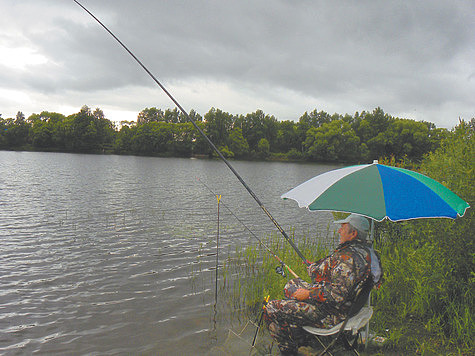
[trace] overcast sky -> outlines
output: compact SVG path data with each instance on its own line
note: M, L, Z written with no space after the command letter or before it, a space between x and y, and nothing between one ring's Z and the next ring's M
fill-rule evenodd
M391 116L434 122L438 127L453 128L460 118L469 119L475 116L475 2L451 0L405 1L281 1L263 0L211 1L79 0L136 54L188 112L191 108L203 115L214 107L233 114L246 114L260 109L280 120L297 120L303 113L315 110L341 114L370 111L379 106ZM72 0L0 0L0 112L3 118L14 117L19 110L27 116L46 110L68 115L79 111L83 105L101 108L111 121L136 120L137 114L146 107L173 108L174 104L108 33Z

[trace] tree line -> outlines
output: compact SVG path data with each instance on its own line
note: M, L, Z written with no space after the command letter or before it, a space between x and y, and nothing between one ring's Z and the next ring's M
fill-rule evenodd
M193 110L189 114L226 157L240 159L261 159L302 160L324 162L366 162L382 157L406 158L415 161L420 161L424 155L435 150L448 133L446 129L436 127L433 123L393 117L378 107L371 112L364 111L353 115L329 114L323 111L306 112L296 121L280 121L260 110L244 115L234 115L212 107L203 117ZM118 125L107 119L101 109L97 108L93 111L84 105L79 112L68 116L59 113L43 111L39 114L33 114L27 118L20 112L13 118L3 119L0 114L0 149L24 149L50 151L123 154L185 157L205 155L212 157L214 153L205 140L181 112L176 109L146 108L139 113L136 122L122 122Z

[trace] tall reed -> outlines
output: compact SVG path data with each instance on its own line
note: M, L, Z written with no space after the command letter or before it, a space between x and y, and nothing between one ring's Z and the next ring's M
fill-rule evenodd
M276 267L280 266L279 262L264 248L252 243L237 246L235 251L229 253L222 270L223 287L221 291L229 307L247 317L252 317L260 308L265 297L270 296L270 299L282 298L283 287L290 278L294 278L288 271L284 269L286 276L276 273ZM262 242L270 249L296 273L303 279L309 281L305 265L292 248L277 232L263 237ZM310 261L316 260L324 256L328 251L325 247L321 237L304 236L295 242L299 249ZM295 238L292 233L290 238Z

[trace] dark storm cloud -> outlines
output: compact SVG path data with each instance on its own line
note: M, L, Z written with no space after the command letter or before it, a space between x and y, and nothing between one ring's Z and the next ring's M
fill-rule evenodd
M195 98L206 107L216 106L224 109L238 98L243 100L241 114L259 108L246 106L246 98L261 101L270 113L281 119L297 119L305 111L315 109L342 113L374 109L377 105L393 115L413 113L415 119L431 121L449 127L456 123L458 116L474 116L474 19L475 7L472 2L456 1L381 2L367 1L130 1L120 0L112 1L82 0L83 4L104 22L144 63L165 84L180 88L197 84L215 83L229 87L230 95L228 101L209 87L195 87L186 90L211 93L207 97ZM72 1L22 1L21 5L7 0L5 22L11 29L3 32L11 37L3 42L11 45L12 41L33 47L50 61L27 70L9 70L10 74L0 73L0 79L14 89L58 95L63 92L80 96L96 92L121 91L133 86L137 105L144 105L143 90L155 85L106 32ZM288 107L281 112L273 112L273 102L278 104ZM144 107L123 107L138 112ZM288 102L290 95L295 102ZM129 96L126 102L134 102Z

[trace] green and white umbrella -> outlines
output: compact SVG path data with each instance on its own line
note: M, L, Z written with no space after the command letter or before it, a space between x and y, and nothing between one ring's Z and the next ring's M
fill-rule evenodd
M455 218L459 216L463 216L469 204L438 182L422 174L405 169L383 165L376 163L352 166L327 172L317 176L303 183L281 196L284 199L291 199L297 201L299 207L305 207L311 211L337 211L355 213L380 221L387 218L393 221L397 221L420 218L433 218L438 217Z

